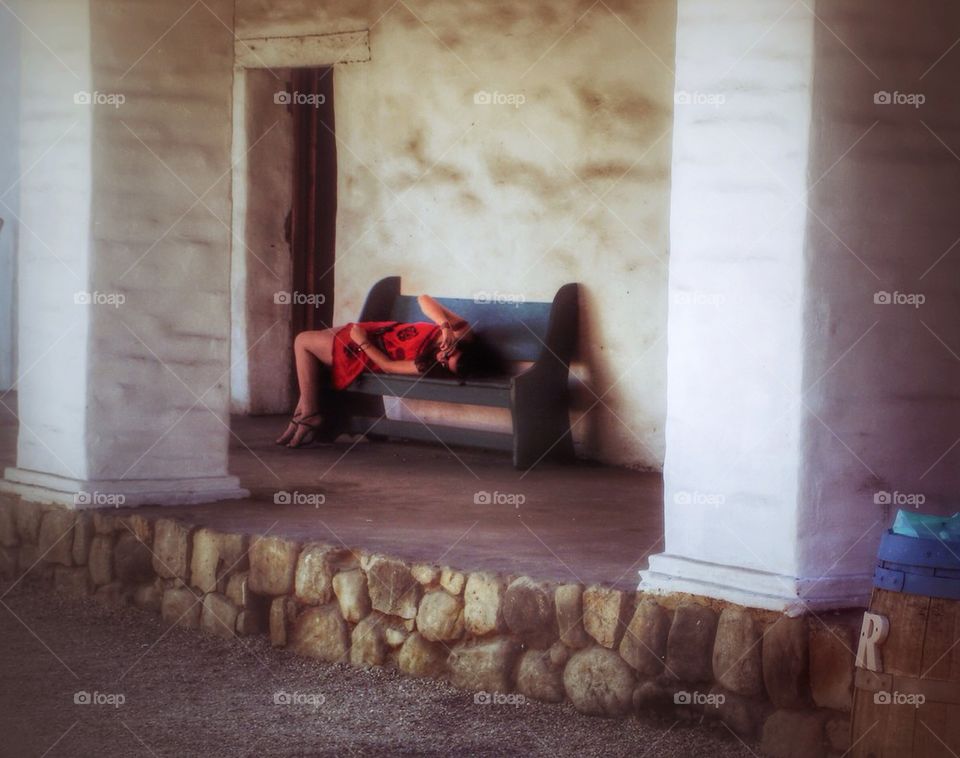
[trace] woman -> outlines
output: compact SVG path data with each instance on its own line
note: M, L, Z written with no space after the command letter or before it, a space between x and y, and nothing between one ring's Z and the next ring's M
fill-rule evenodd
M294 448L310 444L316 436L321 423L319 403L322 365L332 369L332 387L337 390L344 389L363 371L411 375L426 374L464 375L474 342L470 324L426 294L417 298L420 308L430 321L409 323L391 322L361 322L322 330L301 332L295 339L294 348L300 397L292 419L276 443Z

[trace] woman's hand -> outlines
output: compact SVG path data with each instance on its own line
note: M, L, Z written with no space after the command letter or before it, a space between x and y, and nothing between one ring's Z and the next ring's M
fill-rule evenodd
M438 346L440 351L444 352L452 348L456 341L456 333L449 324L444 324L441 328L441 338Z
M351 340L359 346L369 341L368 335L364 329L355 323L351 328L350 335Z

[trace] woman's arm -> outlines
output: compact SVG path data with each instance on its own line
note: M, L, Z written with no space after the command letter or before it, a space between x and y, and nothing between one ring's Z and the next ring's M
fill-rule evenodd
M470 324L460 316L442 305L428 294L418 295L418 304L425 315L443 328L443 338L441 342L441 346L448 346L454 342L467 336L470 332Z
M420 374L413 360L407 360L397 361L393 360L386 354L370 342L367 333L359 325L354 325L350 332L350 337L371 360L385 373L404 374Z
M466 330L469 326L465 320L460 316L442 305L437 300L426 294L418 296L418 303L421 309L426 316L439 325L449 322L452 326L457 327L461 330Z

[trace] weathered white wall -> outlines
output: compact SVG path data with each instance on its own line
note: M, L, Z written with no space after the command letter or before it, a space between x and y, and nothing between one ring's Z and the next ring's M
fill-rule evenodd
M14 1L8 8L0 6L0 100L4 105L0 113L0 145L4 146L0 153L0 217L4 222L0 235L0 391L10 389L15 383L16 361L15 320L16 316L15 286L16 250L18 236L20 156L19 151L19 118L20 64L19 24L13 15L18 5Z
M960 252L957 247L960 200L960 104L956 96L960 54L953 46L960 23L960 9L951 4L925 2L907 4L886 0L865 7L853 2L818 2L817 9L826 26L818 29L810 178L812 183L807 249L808 289L805 328L809 336L804 369L807 411L804 423L805 465L801 497L809 507L799 528L801 561L809 565L838 560L837 571L851 572L872 565L880 535L899 506L910 510L923 499L920 510L947 514L957 511L960 482ZM874 303L876 292L922 295L922 305ZM921 95L922 105L874 103L876 92ZM902 503L875 502L879 493L901 493Z
M321 4L299 0L237 0L237 30L240 38L328 33L370 28L371 62L338 66L335 74L339 172L336 287L336 319L355 319L370 284L385 275L402 274L406 292L471 297L481 291L548 300L565 281L584 283L582 372L601 402L585 390L578 401L581 408L595 407L575 432L589 454L611 462L658 468L662 464L666 345L666 275L675 12L673 1L538 4L437 0L409 4L336 2ZM482 91L524 96L523 105L474 104L474 95ZM435 411L441 419L461 413L447 408Z

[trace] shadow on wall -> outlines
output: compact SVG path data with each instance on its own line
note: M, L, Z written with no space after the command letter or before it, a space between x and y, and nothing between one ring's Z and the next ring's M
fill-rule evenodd
M960 49L954 47L960 22L960 6L933 2L905 3L887 0L866 4L819 0L816 8L823 22L816 29L816 62L810 172L812 185L807 234L807 274L810 293L804 322L811 339L805 369L809 413L805 427L810 466L818 472L816 489L806 494L822 505L822 517L828 523L840 502L860 512L866 529L875 520L886 526L897 508L915 506L927 512L953 513L960 484L960 275L957 211L960 206L960 103L955 94L960 73ZM868 553L876 544L866 539Z

